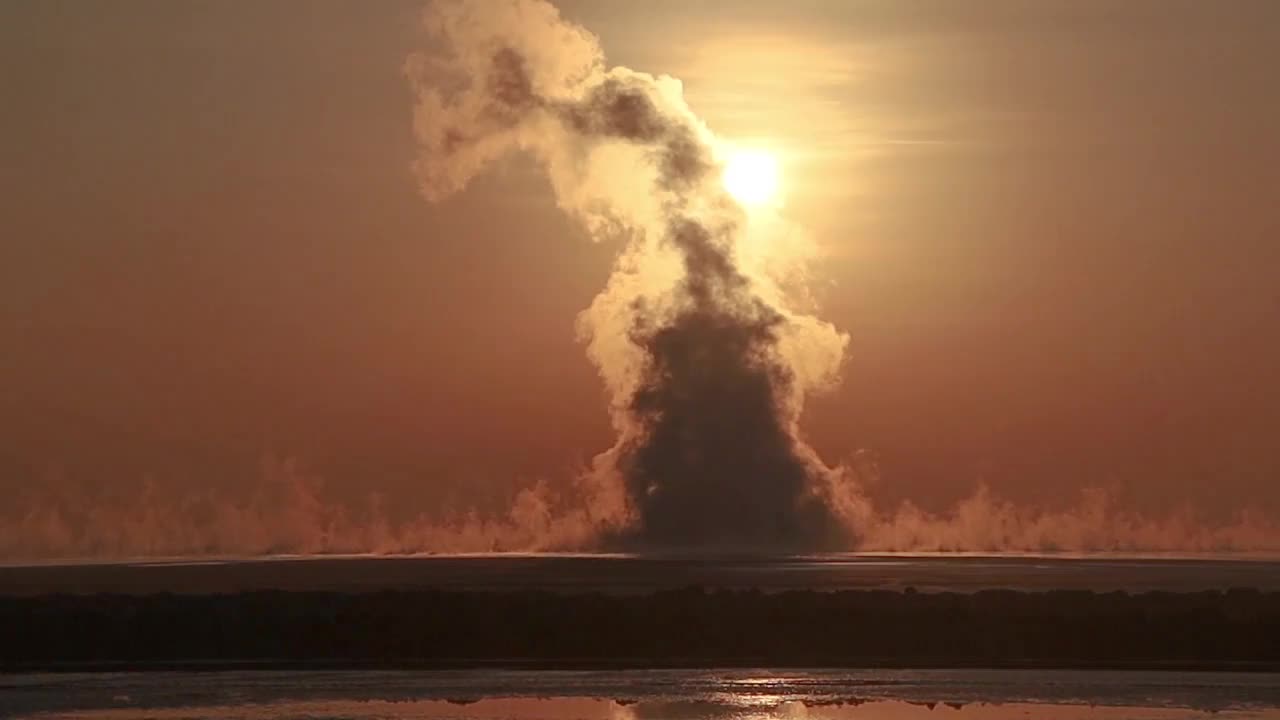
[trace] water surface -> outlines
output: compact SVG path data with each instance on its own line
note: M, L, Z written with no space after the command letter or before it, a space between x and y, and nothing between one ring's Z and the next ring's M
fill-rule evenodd
M0 716L18 718L154 718L166 720L324 718L360 720L421 718L439 720L750 720L761 718L833 720L941 718L992 720L1007 718L1131 718L1159 720L1186 718L1280 718L1280 675L1259 673L1116 672L1104 671L773 671L761 669L576 672L528 671L372 672L277 672L42 674L0 676Z

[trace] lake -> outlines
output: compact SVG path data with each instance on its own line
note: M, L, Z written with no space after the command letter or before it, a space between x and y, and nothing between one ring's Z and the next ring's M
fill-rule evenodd
M871 670L758 670L647 670L584 672L546 671L396 671L37 674L0 676L0 715L8 718L161 719L165 720L323 718L358 720L423 718L437 720L749 720L759 718L834 720L1073 718L1142 719L1211 718L1280 718L1280 674L1256 673L1115 672L1111 671Z

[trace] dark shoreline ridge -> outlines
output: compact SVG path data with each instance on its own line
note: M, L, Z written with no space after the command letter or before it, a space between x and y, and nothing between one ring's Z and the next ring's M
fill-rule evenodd
M0 595L31 595L115 593L142 595L166 592L198 595L266 590L361 593L388 590L515 591L546 590L575 593L646 593L695 586L730 589L791 590L900 590L909 587L932 591L975 591L984 589L1195 592L1202 590L1247 587L1280 592L1280 560L1223 556L1214 559L1105 556L928 556L853 554L791 556L772 554L709 555L702 552L624 556L584 555L377 556L145 560L0 566Z
M1276 670L1280 667L1280 593L1243 589L1189 593L1096 593L1083 591L942 593L870 591L764 593L752 590L705 590L698 587L638 595L413 590L360 593L267 591L209 595L52 595L0 598L0 671L355 667L562 667L566 668L760 665L800 667L1022 667Z

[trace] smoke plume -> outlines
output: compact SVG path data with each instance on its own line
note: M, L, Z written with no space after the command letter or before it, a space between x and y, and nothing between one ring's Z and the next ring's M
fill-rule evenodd
M626 545L798 548L849 547L848 524L836 516L826 494L831 473L799 435L797 423L805 396L834 379L847 338L828 324L796 311L762 263L747 263L743 247L745 215L720 184L719 142L684 102L680 81L604 64L596 39L541 0L462 1L435 2L424 15L435 48L411 58L406 69L416 92L415 127L422 151L416 167L425 197L436 201L460 189L494 161L516 151L532 154L545 166L560 206L583 222L594 235L626 238L606 287L581 317L582 336L611 396L617 443L596 461L594 483L613 510L602 516L604 536Z

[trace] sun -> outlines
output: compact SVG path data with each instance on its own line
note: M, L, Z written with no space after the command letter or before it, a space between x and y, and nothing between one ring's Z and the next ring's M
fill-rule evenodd
M776 198L778 191L778 164L776 158L770 153L759 150L737 150L730 153L724 166L722 179L725 188L731 196L741 204L749 208L762 206L768 204Z

